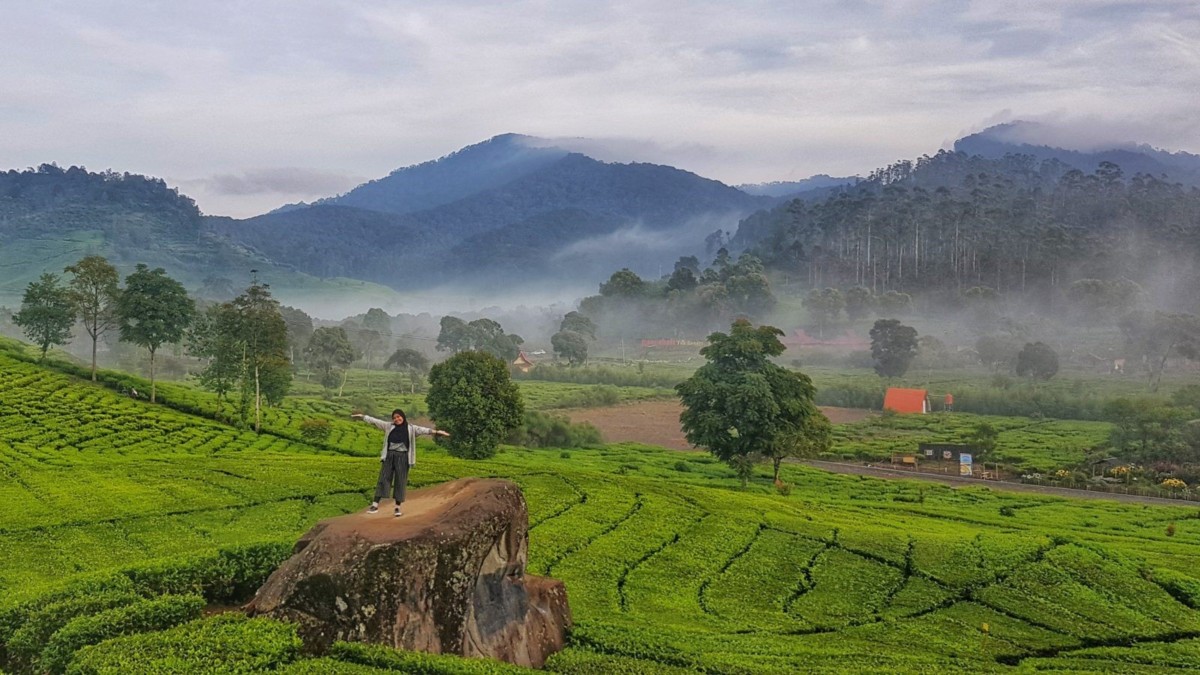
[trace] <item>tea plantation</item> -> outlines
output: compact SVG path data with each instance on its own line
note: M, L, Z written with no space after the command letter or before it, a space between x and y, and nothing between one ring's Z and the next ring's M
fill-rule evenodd
M699 453L676 453L630 444L571 451L507 448L493 460L473 462L452 458L432 444L421 446L412 481L420 486L470 474L506 477L523 486L530 510L530 570L565 580L576 623L568 649L551 659L549 670L566 673L1025 672L1179 672L1200 667L1200 509L1085 502L834 475L793 465L784 468L791 494L779 494L763 476L742 490L730 470ZM223 424L212 396L176 384L161 387L164 404L152 405L120 395L121 375L107 372L99 385L32 363L21 353L0 349L0 669L9 672L509 673L519 670L502 664L407 653L372 646L341 644L320 659L303 655L295 631L287 624L216 611L242 603L316 520L365 507L377 468L377 431L345 419L348 411L321 400L296 400L268 413L260 436ZM320 447L302 442L297 421L314 417L329 418L334 432Z

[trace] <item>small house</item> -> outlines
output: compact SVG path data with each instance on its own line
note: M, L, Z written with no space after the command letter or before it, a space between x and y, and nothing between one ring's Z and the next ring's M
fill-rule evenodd
M930 406L927 391L923 389L912 389L891 387L886 391L883 408L889 410L900 413L909 413L924 414L930 412Z
M535 367L535 363L530 360L523 351L520 351L517 358L512 362L512 366L523 373L527 373Z

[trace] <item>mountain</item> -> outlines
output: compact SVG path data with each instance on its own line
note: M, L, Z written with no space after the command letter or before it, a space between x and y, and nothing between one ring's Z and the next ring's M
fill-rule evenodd
M338 196L240 221L209 221L207 231L310 274L354 276L400 288L416 288L456 282L487 286L497 279L537 281L553 276L559 281L598 283L614 269L630 265L650 274L664 261L702 251L704 237L717 229L730 229L739 218L775 202L667 165L608 163L554 147L550 142L507 133L434 161L404 168Z
M834 177L824 174L819 174L797 181L778 181L766 183L748 184L739 184L736 188L751 195L781 198L791 198L807 196L811 193L854 184L860 178L856 176L848 177Z
M1131 142L1116 142L1096 145L1088 149L1069 149L1056 144L1067 145L1062 139L1069 138L1069 131L1034 122L1017 121L988 128L981 132L963 137L954 143L954 151L995 159L1014 154L1028 155L1042 161L1054 160L1085 172L1093 172L1105 161L1120 166L1126 176L1142 174L1158 177L1167 176L1170 180L1193 186L1200 186L1200 155L1183 152L1170 152Z
M209 288L238 288L254 268L270 280L281 299L332 294L354 287L342 281L323 280L297 272L288 261L274 261L213 232L213 225L229 219L203 218L194 202L159 179L128 173L92 173L81 167L62 168L48 163L32 170L0 172L0 305L17 306L27 284L46 271L62 276L63 268L90 254L103 255L123 273L130 272L137 263L163 268L193 291ZM374 298L387 297L381 288L366 289Z

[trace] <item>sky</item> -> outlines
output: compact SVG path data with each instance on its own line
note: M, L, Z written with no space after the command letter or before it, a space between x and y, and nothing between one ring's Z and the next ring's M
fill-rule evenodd
M1123 2L1096 0L742 2L557 0L501 2L273 1L0 0L0 169L21 169L49 162L157 176L196 200L204 213L247 218L287 203L338 194L368 180L509 131L554 139L585 139L597 159L665 163L731 184L803 179L814 174L863 175L887 163L934 153L964 135L1011 120L1037 120L1062 130L1061 144L1128 140L1200 154L1200 4L1192 0Z

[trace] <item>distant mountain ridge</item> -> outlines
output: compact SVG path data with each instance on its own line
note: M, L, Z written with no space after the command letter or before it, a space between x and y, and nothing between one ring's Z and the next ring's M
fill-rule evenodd
M1032 156L1039 160L1057 160L1071 167L1086 172L1094 171L1102 162L1110 162L1121 167L1125 175L1132 176L1139 173L1159 177L1164 175L1175 181L1188 185L1200 186L1200 156L1186 152L1171 152L1131 142L1103 144L1094 149L1077 150L1029 141L1055 135L1055 129L1038 123L1018 121L994 126L977 133L963 137L954 143L954 151L996 160L1007 154L1022 154Z
M316 275L353 275L399 288L458 282L484 283L494 278L535 281L551 276L595 284L615 268L632 265L654 270L660 258L699 253L704 237L719 228L730 228L742 217L774 202L674 167L641 163L608 163L556 147L550 141L506 133L438 159L393 171L386 177L362 185L342 195L248 219L209 221L212 232L273 259L286 260L299 270ZM621 230L639 233L674 233L674 237L654 236L654 245L607 251L592 247L591 254L564 265L560 254L592 238L610 236Z

